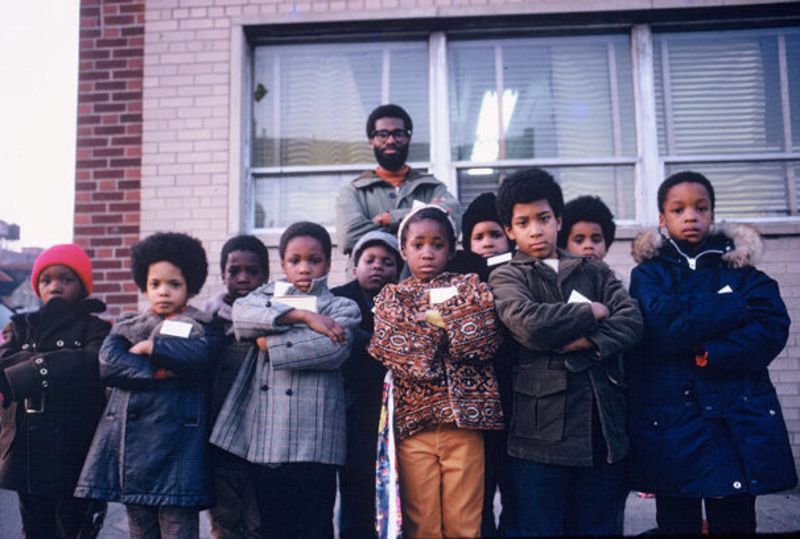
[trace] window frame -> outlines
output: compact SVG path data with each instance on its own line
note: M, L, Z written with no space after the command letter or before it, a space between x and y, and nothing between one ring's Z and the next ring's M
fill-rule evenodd
M560 158L539 158L486 161L453 160L451 147L448 54L449 37L462 35L458 28L431 28L424 31L428 41L429 161L408 163L413 167L432 173L455 194L459 193L458 170L475 167L503 169L535 166L546 168L585 166L633 166L635 219L616 219L619 228L633 230L657 225L656 192L668 167L679 163L770 162L800 163L800 152L791 152L791 125L788 121L789 103L788 70L785 41L779 41L780 55L781 106L784 117L784 146L788 146L788 152L723 155L661 155L659 150L654 61L655 47L654 31L675 31L669 26L650 21L642 23L610 24L589 29L575 24L542 33L533 32L525 35L557 35L566 37L596 33L626 33L630 41L631 65L636 147L636 157ZM253 85L255 48L272 44L267 41L247 40L243 32L245 74L241 78L243 104L240 117L242 136L241 168L245 197L241 197L239 212L241 228L255 234L270 236L281 234L285 227L257 228L253 227L255 179L267 175L331 172L358 174L375 166L375 162L332 165L251 167L252 103L248 89ZM730 221L753 223L778 223L800 232L800 213L797 183L790 180L789 191L794 198L788 202L799 214L782 216L725 218ZM397 40L419 38L420 32L407 32L386 33L380 40ZM302 43L331 40L330 33L316 36L298 34L291 41ZM760 24L757 19L734 22L730 28L745 28L747 24ZM677 28L690 32L707 29L700 25L686 24ZM798 20L791 18L778 25L765 23L763 27L796 25ZM360 41L366 33L351 33L347 42ZM519 36L518 30L509 30L508 36ZM488 38L504 38L507 34L494 34ZM787 166L790 179L794 172L793 167ZM386 84L382 88L384 102L386 98ZM614 144L617 153L621 146ZM287 44L282 40L274 44Z

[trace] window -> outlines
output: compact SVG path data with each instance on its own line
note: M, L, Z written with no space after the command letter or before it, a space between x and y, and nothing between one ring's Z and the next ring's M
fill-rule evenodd
M452 154L458 174L459 199L466 205L480 193L497 188L499 177L521 166L546 166L562 186L566 199L590 192L603 197L619 219L635 219L633 168L636 157L630 42L627 35L454 41L449 49Z
M374 167L374 158L366 140L365 123L370 111L383 102L401 102L415 121L413 141L409 161L427 164L429 154L427 41L400 43L305 44L256 47L254 57L254 78L251 165L255 203L253 222L254 228L277 228L313 215L314 220L332 226L334 219L332 199L341 182L351 180L361 171Z
M434 32L419 37L381 41L356 34L352 42L307 42L256 45L253 50L253 101L249 150L252 227L262 229L280 228L309 216L326 225L334 224L334 198L341 183L376 165L366 140L365 121L370 111L380 103L394 102L406 107L415 122L409 163L436 173L466 206L478 193L496 189L503 176L530 165L548 169L561 184L567 201L582 194L600 195L621 223L654 225L654 191L667 174L691 168L707 174L718 189L718 218L783 219L799 216L800 162L800 27L663 33L641 24L623 32L527 37L500 35L479 39L454 32ZM634 88L651 88L649 99Z
M794 28L656 34L654 42L654 53L658 123L659 150L668 173L692 168L705 174L716 184L718 217L778 217L798 214L798 175L800 143L800 30Z

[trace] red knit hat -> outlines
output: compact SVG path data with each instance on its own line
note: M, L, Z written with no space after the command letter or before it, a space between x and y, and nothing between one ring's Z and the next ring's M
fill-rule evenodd
M35 261L32 269L31 282L32 287L37 296L41 297L38 290L38 280L40 275L47 267L55 265L62 265L74 271L82 283L86 291L87 295L92 293L93 286L92 273L92 265L89 258L82 248L75 244L60 244L47 249L38 256Z

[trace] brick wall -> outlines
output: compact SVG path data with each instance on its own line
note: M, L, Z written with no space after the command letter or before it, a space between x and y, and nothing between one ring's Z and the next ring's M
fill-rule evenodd
M123 309L135 307L137 290L129 275L129 247L139 239L140 221L142 104L143 100L144 0L82 0L80 11L79 71L74 239L86 249L94 264L95 295L104 300L109 306L108 317L116 317Z

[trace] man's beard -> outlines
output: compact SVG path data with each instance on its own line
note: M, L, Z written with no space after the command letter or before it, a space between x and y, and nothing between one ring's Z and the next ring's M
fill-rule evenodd
M408 156L409 148L409 144L407 144L393 146L397 153L391 154L384 154L382 150L378 148L373 148L374 153L377 163L383 168L390 171L396 171L402 168L404 165Z

